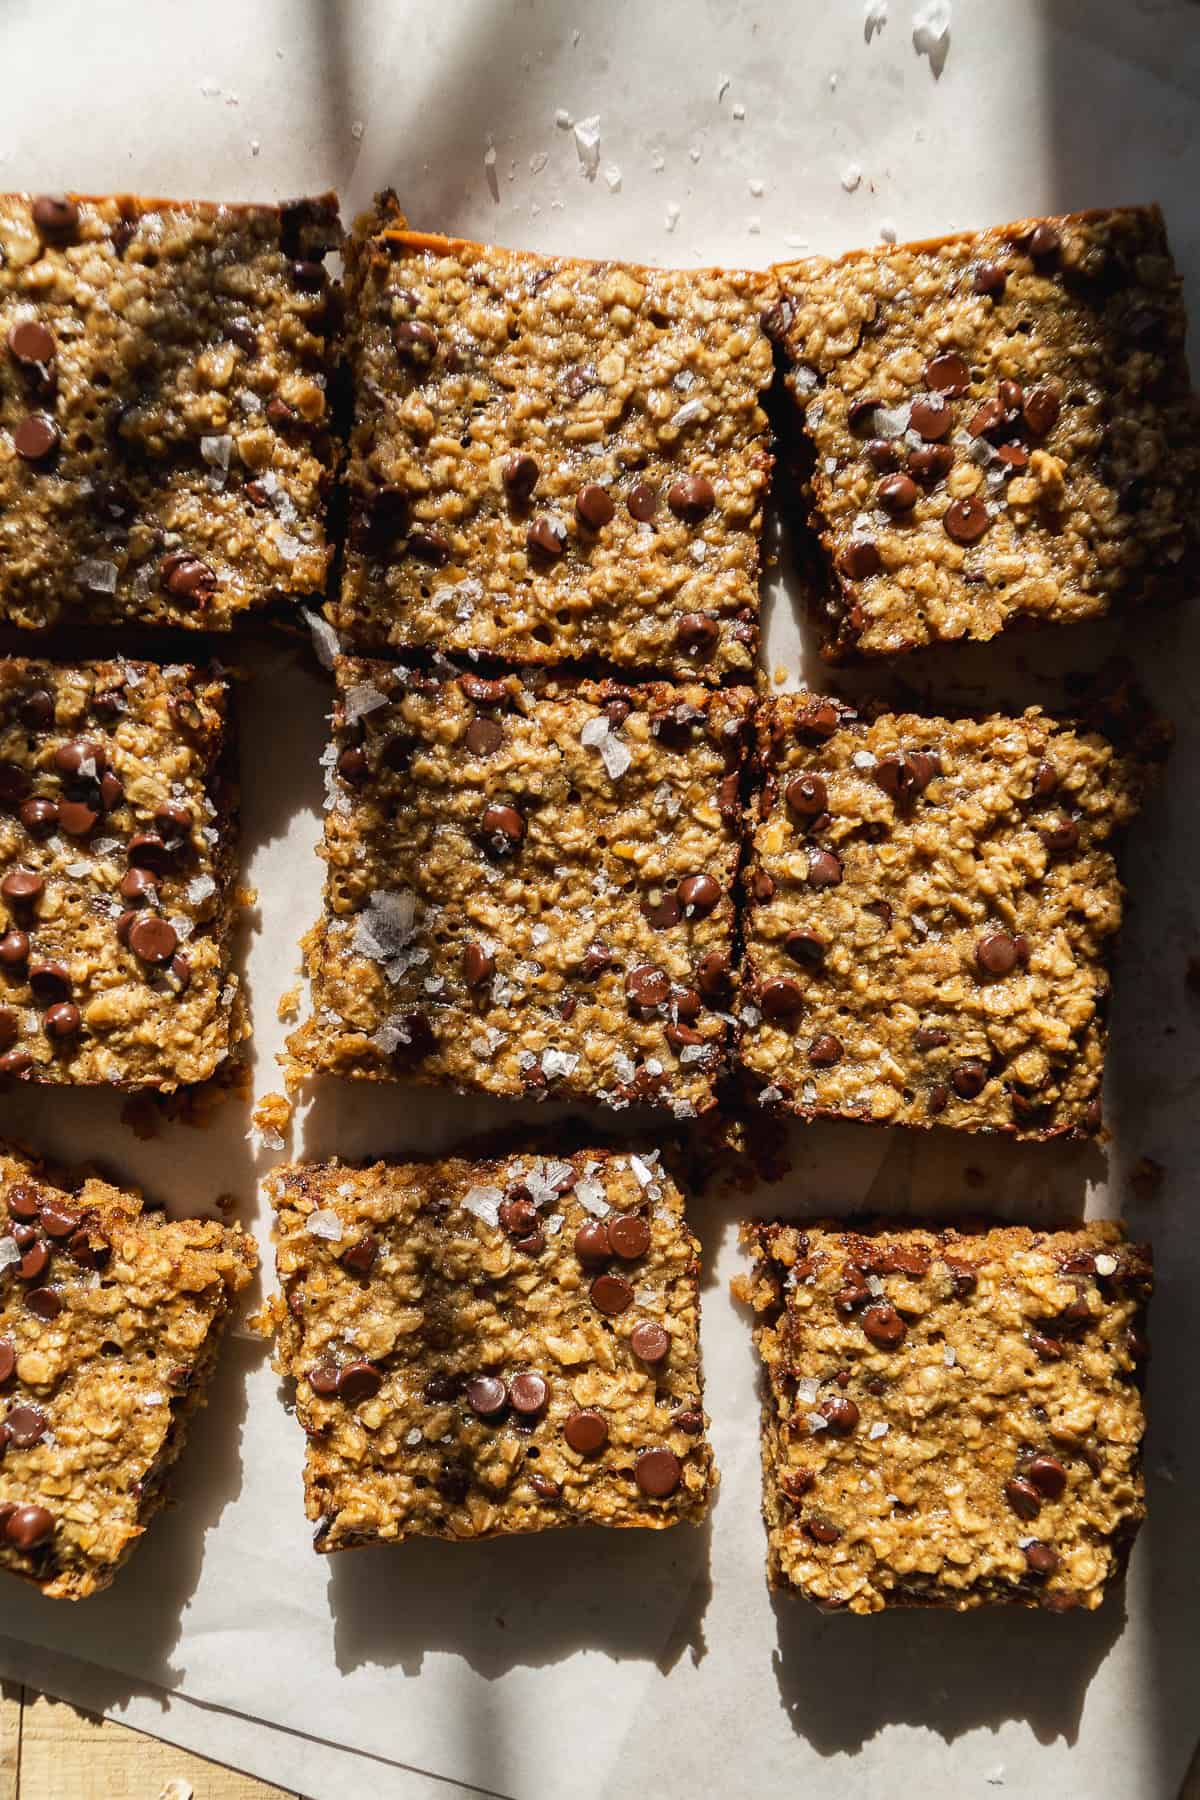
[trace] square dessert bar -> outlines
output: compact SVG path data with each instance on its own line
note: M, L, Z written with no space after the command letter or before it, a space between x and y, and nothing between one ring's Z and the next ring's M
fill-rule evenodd
M145 1210L140 1196L91 1178L64 1189L25 1155L0 1147L0 1568L25 1577L55 1598L80 1599L108 1586L164 1499L166 1477L183 1446L190 1415L201 1404L233 1298L247 1285L258 1260L252 1239L241 1229L210 1220L169 1221L163 1213Z
M226 678L202 669L119 660L71 665L0 658L0 1078L169 1090L213 1077L245 1034L237 976L229 971L237 808Z
M593 1150L553 1158L522 1152L495 1159L349 1167L334 1163L282 1166L271 1173L282 1296L273 1303L277 1369L296 1383L296 1409L306 1435L305 1506L321 1553L418 1535L465 1539L584 1523L657 1529L704 1515L715 1476L705 1430L699 1357L699 1247L684 1222L682 1198L656 1155Z
M340 659L324 848L327 871L324 917L306 944L313 1014L288 1042L302 1071L374 1077L401 1076L509 1096L573 1095L623 1105L632 1100L656 1101L686 1118L709 1109L734 1027L730 1006L740 781L751 699L745 690L544 680L533 691L514 677L439 680L386 664Z
M713 680L753 671L758 637L758 578L763 499L771 464L766 416L759 401L773 374L772 347L759 322L765 275L712 269L677 271L549 258L393 229L354 247L350 347L355 412L350 441L351 526L340 595L328 616L354 646L369 649L441 648L528 664L597 659L629 669Z
M757 1259L753 1275L734 1284L756 1313L755 1339L765 1372L762 1449L769 1580L829 1608L869 1613L900 1604L966 1609L993 1601L1062 1610L1097 1607L1124 1564L1146 1508L1140 1457L1144 1426L1138 1367L1148 1352L1142 1328L1153 1281L1150 1249L1126 1242L1118 1225L1102 1222L1047 1233L1013 1225L972 1232L955 1229L866 1229L756 1222L743 1227L743 1244Z
M251 608L322 591L329 557L323 515L331 456L326 385L332 358L333 303L322 258L340 239L334 196L277 206L234 206L146 199L0 195L0 622L35 628L75 620L225 630Z
M1200 418L1187 373L1181 288L1158 209L1148 207L1028 221L942 240L855 252L836 263L812 260L776 270L780 290L768 317L791 365L787 379L800 409L812 459L808 500L832 570L827 624L832 655L885 656L948 638L990 639L1015 620L1073 621L1186 591L1194 566L1200 481Z
M742 1061L761 1085L758 1100L808 1116L837 1115L911 1126L937 1124L1039 1137L1099 1129L1109 951L1123 911L1111 839L1138 807L1145 764L1094 731L1029 709L1020 716L950 719L884 712L864 719L836 700L797 692L759 710L759 799L745 886ZM1128 722L1113 711L1113 730Z

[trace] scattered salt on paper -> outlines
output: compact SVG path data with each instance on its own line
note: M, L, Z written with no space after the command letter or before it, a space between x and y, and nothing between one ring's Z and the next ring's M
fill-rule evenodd
M854 161L845 166L841 175L841 184L848 193L854 193L861 183L863 173L861 166Z
M882 241L887 244L896 244L898 235L895 223L889 220L882 220L879 226L879 234Z
M736 103L732 110L732 115L735 120L742 121L746 118L746 110L744 104Z
M610 191L615 193L620 191L622 183L622 172L619 166L615 164L607 164L603 172L605 181Z
M678 224L680 216L680 206L673 202L667 205L664 222L667 233L674 233Z
M564 131L570 129L573 123L572 115L565 109L560 108L556 111L555 118L555 123L557 128Z
M888 0L865 0L864 17L864 39L869 44L872 40L873 36L882 31L888 20Z
M937 80L943 72L949 52L952 11L950 0L929 0L914 13L912 39L915 53L928 57L932 74Z
M587 180L594 181L599 168L600 150L600 115L593 115L575 123L573 129L576 149L582 173Z
M335 1211L327 1209L313 1212L306 1221L305 1229L308 1234L324 1240L333 1242L340 1241L343 1235L342 1222Z

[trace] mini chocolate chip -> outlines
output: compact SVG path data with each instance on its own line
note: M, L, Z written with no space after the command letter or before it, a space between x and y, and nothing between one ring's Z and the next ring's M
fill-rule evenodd
M160 570L160 582L166 591L177 598L202 602L212 597L218 586L217 574L208 563L195 555L185 552L176 552L163 559Z
M948 435L953 425L953 409L943 394L915 399L910 410L910 425L928 442L940 441Z
M720 630L717 621L704 613L690 613L681 616L676 625L676 640L685 651L699 656L709 654L719 642Z
M27 1051L15 1049L0 1055L0 1078L20 1078L30 1073L34 1066L34 1059Z
M513 1377L509 1389L509 1397L514 1410L524 1416L529 1417L535 1416L545 1408L550 1396L549 1384L540 1373L530 1371L519 1373Z
M751 885L753 898L760 903L767 903L775 896L776 886L774 879L766 870L759 868L754 873Z
M1009 272L1008 265L1002 262L985 261L976 266L973 276L972 286L975 293L996 299L1002 295L1007 283Z
M640 1452L635 1465L635 1477L638 1488L646 1497L658 1499L668 1497L676 1491L682 1478L682 1465L678 1457L667 1448L655 1448Z
M102 810L110 812L123 803L125 798L124 787L116 776L106 769L101 776L100 785L100 799Z
M505 734L502 726L496 721L489 718L476 718L468 725L464 738L465 745L472 755L483 757L493 754L503 743Z
M309 1370L307 1379L312 1390L323 1396L329 1396L337 1392L339 1373L335 1365L329 1363L316 1366Z
M640 1360L652 1365L657 1365L666 1359L670 1351L670 1336L663 1326L653 1321L644 1320L635 1325L630 1335L630 1345Z
M851 431L857 434L874 429L875 414L881 402L874 397L860 395L850 402L847 411L847 423Z
M1024 1554L1029 1571L1038 1577L1048 1577L1057 1570L1059 1562L1058 1554L1048 1545L1035 1541L1024 1546Z
M702 993L709 998L719 997L728 992L730 978L730 965L727 953L719 950L714 950L707 953L696 967L695 978Z
M883 478L876 490L876 499L883 508L893 515L903 514L912 510L919 496L917 485L908 475L896 473Z
M977 437L989 436L1003 430L1008 423L1003 402L997 397L990 397L981 404L968 422L967 429L970 434Z
M608 1227L603 1220L586 1220L577 1230L574 1241L574 1250L578 1260L587 1266L601 1266L610 1260L612 1252Z
M676 480L668 489L667 502L670 510L678 517L686 522L698 524L716 505L716 495L712 482L706 477L689 475Z
M547 1504L553 1504L561 1498L561 1490L558 1484L548 1477L538 1472L532 1472L529 1476L530 1484L537 1496Z
M471 942L466 947L463 954L463 975L467 986L473 989L481 986L492 978L495 972L495 956L476 942Z
M715 879L706 873L698 873L685 877L679 884L678 895L689 917L704 917L713 911L721 897L721 888Z
M1005 932L991 932L978 939L975 950L976 961L981 969L989 974L1000 976L1010 973L1016 966L1019 958L1017 942Z
M867 1308L861 1316L862 1327L867 1337L878 1347L888 1349L895 1348L905 1336L906 1328L904 1321L894 1307L886 1303L877 1303Z
M1060 1361L1064 1353L1059 1341L1045 1333L1030 1331L1029 1343L1039 1358L1044 1361Z
M380 1240L373 1233L367 1233L347 1248L340 1257L342 1265L358 1275L368 1275L374 1266L380 1247Z
M13 1008L3 1007L0 1011L0 1051L8 1051L20 1035L21 1023L20 1016Z
M18 455L25 461L36 463L44 461L57 449L60 439L59 430L53 419L44 413L36 412L28 415L19 423L13 433L13 446Z
M658 489L650 483L642 481L634 485L627 498L628 511L638 522L648 522L652 520L657 510L658 502Z
M613 519L615 512L615 505L607 489L597 483L589 483L579 490L575 502L576 516L585 527L592 531L599 531Z
M820 889L840 884L843 872L839 858L832 852L814 849L809 852L808 882L811 887Z
M605 1273L596 1277L589 1290L591 1300L598 1310L609 1316L617 1316L629 1308L634 1298L633 1288L624 1277Z
M1037 386L1025 395L1022 409L1024 421L1030 432L1039 437L1045 437L1052 429L1060 416L1061 404L1057 393L1049 386Z
M6 1339L0 1339L0 1386L10 1380L14 1372L16 1363L16 1353L14 1345Z
M960 1065L951 1071L950 1082L958 1096L963 1099L974 1099L982 1093L987 1081L987 1070L984 1064L977 1060L970 1060Z
M30 730L39 731L52 726L55 720L55 705L53 697L48 689L40 688L29 691L20 701L19 710L22 721Z
M526 828L524 819L517 809L509 805L490 805L484 812L481 822L482 833L490 850L499 855L513 854L524 839Z
M0 884L0 895L13 906L29 906L41 897L45 889L43 876L32 871L19 868L6 874Z
M1035 227L1026 240L1026 247L1031 257L1037 260L1049 259L1057 253L1061 246L1061 240L1057 229L1048 223L1042 222Z
M874 542L867 539L852 539L837 553L836 566L839 573L849 581L858 582L865 581L879 572L882 567L882 560Z
M897 469L900 464L900 452L896 444L887 440L879 439L866 443L863 453L866 459L877 473L886 474Z
M497 1417L504 1411L508 1401L508 1391L503 1380L493 1374L474 1377L468 1384L466 1390L467 1403L478 1416L489 1419Z
M40 1441L48 1429L49 1422L45 1413L37 1406L31 1404L16 1407L9 1412L5 1421L10 1434L10 1441L19 1449L29 1449Z
M952 1290L957 1297L963 1298L976 1290L978 1283L978 1276L974 1265L968 1261L945 1254L942 1260L950 1273Z
M816 1066L830 1066L840 1061L844 1053L843 1046L838 1038L830 1034L822 1034L815 1038L809 1048L809 1061Z
M998 398L1004 414L1005 425L1013 425L1020 416L1024 401L1024 392L1020 384L1010 379L1000 380L998 387Z
M81 1028L81 1016L78 1007L72 1003L61 1003L53 1006L44 1014L43 1027L46 1036L55 1040L63 1040L75 1036Z
M155 966L162 966L170 962L178 946L178 936L175 929L168 920L156 914L146 913L136 917L128 933L128 945L141 960Z
M526 453L514 453L505 462L502 473L503 484L510 495L517 500L527 500L533 493L540 475L540 468L533 456Z
M48 835L57 825L59 818L59 808L54 801L44 796L33 796L20 804L19 817L26 830L33 836ZM69 802L63 804L70 806Z
M1056 855L1072 853L1078 846L1080 837L1079 825L1066 815L1061 815L1041 831L1042 840L1048 851Z
M1022 1478L1014 1478L1005 1483L1003 1491L1008 1504L1019 1517L1026 1520L1031 1520L1036 1517L1041 1508L1042 1498L1037 1488L1029 1480Z
M6 967L18 967L28 960L30 949L29 937L25 932L14 929L7 932L0 941L0 964Z
M526 535L527 548L530 553L549 559L557 559L563 555L567 547L567 534L565 526L558 520L542 515L537 518L529 528Z
M78 1215L64 1208L51 1203L41 1207L40 1220L43 1229L50 1238L57 1239L70 1237L79 1227L80 1221Z
M430 362L436 353L438 345L437 333L428 323L418 320L403 320L393 330L393 341L398 354L406 360L423 364Z
M625 979L625 992L629 1004L634 1007L652 1009L665 1003L670 996L671 982L667 974L656 965L642 964L629 971Z
M71 238L77 229L79 221L79 210L77 204L64 193L38 195L33 201L31 210L34 223L43 237L61 241Z
M338 759L337 768L339 777L349 785L356 786L366 781L370 772L368 760L364 751L359 747L352 746L342 751Z
M642 899L642 911L649 924L655 929L668 929L677 925L682 917L682 904L676 891L653 889Z
M844 1436L852 1433L860 1421L860 1411L855 1402L843 1396L825 1400L815 1409L827 1421L827 1429L836 1436Z
M609 1437L607 1421L599 1412L592 1409L580 1409L569 1415L564 1424L563 1433L568 1445L580 1455L593 1455L607 1444Z
M964 358L956 353L945 353L934 358L926 365L925 380L928 387L950 397L959 397L967 392L970 380L969 368Z
M763 984L759 994L759 1007L767 1019L778 1020L793 1017L803 1009L803 994L798 984L788 977L773 977Z
M827 787L824 779L818 774L798 774L789 780L785 789L785 800L791 810L802 817L811 818L818 816L826 810L828 803Z
M51 1538L55 1529L55 1518L49 1510L39 1505L22 1505L7 1513L3 1523L3 1533L8 1542L16 1548L26 1552L39 1548Z
M478 705L498 706L504 703L508 695L508 686L503 678L492 679L473 674L464 674L459 681L459 685L466 696Z
M914 1034L913 1043L918 1050L928 1050L945 1046L951 1041L949 1033L939 1028L931 1027L918 1027Z
M29 366L48 365L53 361L56 351L56 342L53 332L38 319L27 319L18 322L10 328L7 339L8 349L14 360Z
M1044 1498L1051 1500L1059 1499L1067 1486L1067 1470L1058 1459L1048 1455L1034 1457L1025 1471L1027 1478Z
M990 524L990 518L984 505L974 498L964 498L952 502L944 514L942 520L945 531L954 541L964 545L974 543L984 535Z
M41 1277L48 1267L51 1255L51 1248L43 1239L37 1238L24 1249L18 1264L18 1273L24 1281L34 1281Z
M797 928L788 933L784 941L784 950L796 963L809 968L817 968L823 965L827 950L826 944L816 933L804 928Z
M58 822L63 832L68 836L83 837L87 835L93 830L99 819L99 812L84 802L64 798L58 805Z
M831 1545L839 1541L842 1535L841 1529L831 1521L817 1516L810 1516L803 1521L803 1528L806 1534L816 1542L825 1545Z
M311 293L321 292L327 284L328 275L323 262L303 259L292 263L290 270L291 281L299 291Z
M29 972L29 983L35 1003L44 1007L69 998L71 991L71 983L68 969L62 963L54 961L40 961L31 965Z
M608 1222L608 1238L613 1253L622 1260L636 1260L646 1253L651 1243L651 1231L648 1223L639 1213L612 1216Z
M617 960L609 948L599 943L592 943L584 954L580 964L580 973L585 980L593 980L609 969L617 966Z
M954 456L951 447L945 444L928 444L912 450L908 455L906 466L910 474L923 484L931 486L946 478L953 466Z

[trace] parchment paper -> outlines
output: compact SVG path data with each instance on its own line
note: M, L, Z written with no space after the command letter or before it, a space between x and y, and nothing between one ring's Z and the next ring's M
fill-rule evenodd
M750 1203L784 1212L874 1206L1047 1218L1065 1211L1123 1212L1154 1239L1160 1264L1151 1377L1150 1516L1125 1590L1096 1615L834 1618L767 1596L762 1576L754 1372L747 1326L727 1295L740 1204L714 1192L693 1209L706 1254L704 1351L721 1487L709 1527L657 1535L563 1532L525 1540L314 1557L300 1503L301 1435L254 1340L232 1340L165 1514L110 1593L73 1609L8 1584L0 1605L0 1669L54 1685L152 1727L155 1687L207 1710L206 1750L317 1794L433 1792L435 1777L529 1800L801 1789L814 1800L911 1788L936 1796L1064 1790L1122 1799L1174 1795L1193 1746L1199 1606L1192 1304L1200 1260L1191 1174L1200 1007L1184 980L1196 952L1194 620L1183 612L1132 629L1050 633L1005 650L940 654L904 671L943 703L1062 701L1062 676L1123 647L1180 733L1174 762L1131 842L1132 899L1117 981L1105 1146L1034 1149L833 1125L794 1133L792 1175ZM906 0L868 40L860 0L768 4L392 3L58 4L13 0L0 13L0 183L265 198L338 185L347 215L390 180L416 223L537 248L677 262L774 258L1088 204L1161 199L1194 301L1200 294L1200 223L1194 205L1200 90L1200 14L1183 0L1064 4L955 0L948 44L919 56ZM245 947L260 1093L276 1085L277 997L294 982L297 938L319 908L319 770L328 691L310 658L286 649L247 652L241 704L247 874L261 898ZM255 1184L269 1161L246 1140L246 1110L230 1102L207 1134L174 1125L147 1145L119 1126L117 1096L64 1093L0 1098L0 1126L64 1157L92 1155L186 1211L230 1190L266 1240ZM294 1128L293 1152L352 1154L439 1148L514 1112L414 1090L326 1085ZM788 593L786 544L772 590L768 666L823 679ZM1166 1168L1157 1192L1134 1189L1130 1171L1147 1154ZM584 168L596 115L601 136L594 180ZM254 1733L255 1718L300 1736Z

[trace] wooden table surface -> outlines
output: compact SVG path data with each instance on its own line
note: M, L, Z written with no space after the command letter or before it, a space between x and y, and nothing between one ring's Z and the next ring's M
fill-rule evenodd
M98 1718L16 1684L0 1682L0 1800L299 1800L295 1795L110 1721Z

